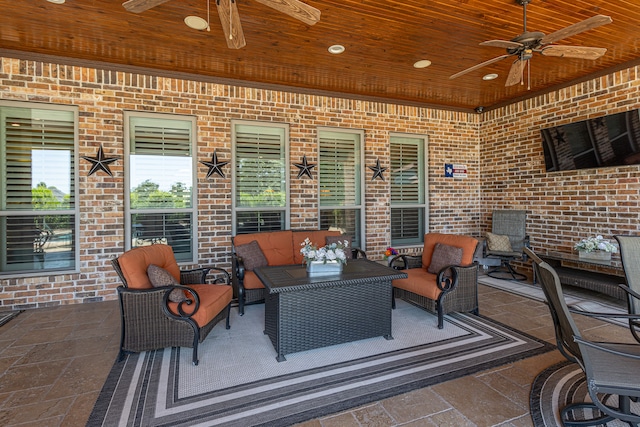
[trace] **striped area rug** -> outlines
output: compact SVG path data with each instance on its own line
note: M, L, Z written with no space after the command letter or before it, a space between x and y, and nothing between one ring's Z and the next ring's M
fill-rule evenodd
M533 382L530 397L531 414L535 427L556 427L562 425L560 421L560 412L563 407L571 403L590 402L586 381L584 373L578 364L566 361L552 366L540 373ZM598 415L589 410L574 414L575 419L588 419ZM617 420L613 420L607 423L605 427L628 427L628 423ZM608 395L606 399L608 405L617 407L617 396ZM631 410L637 414L640 410L640 402L631 401Z
M397 309L393 311L393 341L380 337L287 355L284 362L276 362L276 353L268 337L264 333L264 305L247 306L245 317L239 317L236 310L232 310L231 329L226 331L223 324L217 325L200 348L200 362L198 366L191 365L191 349L167 349L129 355L125 360L114 365L89 419L88 426L254 426L259 425L286 426L338 412L364 404L504 364L552 350L553 346L480 316L457 314L447 316L444 329L438 330L436 316L402 301L397 301Z

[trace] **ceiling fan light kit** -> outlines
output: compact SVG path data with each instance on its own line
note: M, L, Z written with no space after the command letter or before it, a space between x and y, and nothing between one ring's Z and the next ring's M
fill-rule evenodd
M225 35L227 46L232 49L239 49L245 46L246 44L236 0L215 0L222 29ZM313 25L320 20L321 11L299 0L254 0L260 3L292 17L303 22L308 25ZM136 13L141 13L152 8L173 0L128 0L121 5L128 11ZM203 23L204 19L194 16L190 16L184 19L187 26L198 30L209 29L209 23L207 20L205 28ZM191 18L189 23L187 18Z
M523 7L523 33L510 40L490 40L480 43L481 46L497 47L506 49L506 54L493 58L452 75L448 78L453 79L512 56L515 57L508 74L505 86L511 86L524 83L524 69L530 70L530 62L536 51L544 56L550 56L591 60L598 59L606 53L607 48L560 45L550 45L558 41L612 22L610 16L597 15L566 27L547 35L541 32L528 32L527 27L527 5L533 0L515 0L515 2Z

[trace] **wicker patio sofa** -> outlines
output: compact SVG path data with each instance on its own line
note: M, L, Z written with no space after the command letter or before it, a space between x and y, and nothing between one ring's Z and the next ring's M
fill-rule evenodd
M232 237L232 282L235 296L238 300L239 314L244 316L244 306L246 305L265 302L265 288L262 282L253 271L254 268L267 265L290 265L303 263L303 257L300 250L305 239L309 238L312 243L319 247L324 246L327 242L327 238L352 240L347 236L343 236L340 231L318 230L282 230L264 232L241 234ZM366 258L366 254L357 248L351 248L349 255L353 258L362 257Z
M417 256L399 255L389 260L389 265L396 269L403 270L408 274L408 278L393 280L394 298L394 307L396 297L402 299L436 313L438 317L438 328L443 329L443 315L452 312L472 312L478 315L478 298L477 291L478 263L473 261L475 251L479 241L472 237L459 235L436 233L429 233L424 235L424 246L422 254Z
M124 285L117 287L122 317L122 327L119 359L123 359L125 352L139 352L170 347L193 347L193 364L198 365L198 344L202 342L219 321L226 318L226 328L229 329L229 315L233 292L230 283L230 274L222 268L210 267L180 271L171 247L163 244L154 244L129 250L111 261ZM165 271L160 283L152 275L149 268L151 264Z

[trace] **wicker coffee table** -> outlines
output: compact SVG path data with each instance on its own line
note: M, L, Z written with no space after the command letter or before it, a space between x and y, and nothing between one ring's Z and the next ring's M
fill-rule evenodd
M291 353L379 336L392 339L391 324L392 280L408 277L405 273L365 259L357 259L349 261L340 274L315 277L309 277L304 266L294 265L255 268L255 272L268 290L265 300L265 332L273 343L279 362L286 360L284 356Z

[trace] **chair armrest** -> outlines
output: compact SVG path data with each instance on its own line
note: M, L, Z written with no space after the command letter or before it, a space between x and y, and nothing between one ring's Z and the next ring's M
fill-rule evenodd
M362 250L359 248L351 248L352 255L353 259L362 258L367 259L367 257L366 252Z
M126 288L122 286L118 287L118 292L121 299L121 304L124 313L127 298L133 298L135 301L132 306L134 311L147 310L153 310L162 311L165 316L178 320L185 320L189 319L198 311L200 304L200 299L198 293L193 289L187 286L177 285L166 286L149 289L134 289ZM186 293L187 299L177 304L177 314L172 312L169 308L169 295L175 289L180 289Z
M635 359L640 360L640 352L638 352L638 344L606 343L600 343L589 341L575 335L573 338L575 342L586 347L598 350L607 353L627 358ZM635 351L635 353L621 351L625 349L630 349L631 351Z
M238 280L243 281L245 273L245 269L242 257L238 256L237 254L233 253L232 256L232 262L233 276L238 279Z
M402 270L414 268L422 268L422 255L407 255L401 254L389 259L388 266L396 270ZM399 266L398 264L401 262Z
M449 292L456 288L459 284L463 285L467 284L474 285L476 284L478 263L474 261L473 263L465 266L459 265L450 265L445 267L439 271L436 283L439 289L445 292ZM445 275L447 270L453 272L448 276Z
M630 319L640 319L640 314L616 313L612 313L592 312L574 308L575 307L568 307L569 312L573 314L577 314L582 315L589 317L613 318Z
M640 294L636 292L630 288L626 285L622 284L618 284L618 286L622 289L630 296L640 300Z
M199 268L187 270L180 270L180 283L184 285L185 284L199 284L206 283L206 277L210 268L203 267L205 268Z

